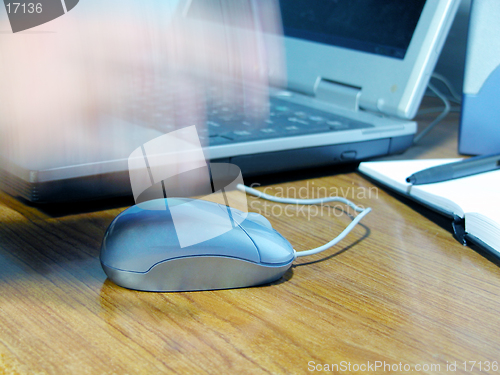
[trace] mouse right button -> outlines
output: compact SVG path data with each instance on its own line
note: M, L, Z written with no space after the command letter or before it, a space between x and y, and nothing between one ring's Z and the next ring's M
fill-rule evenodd
M249 220L244 220L240 225L250 237L257 247L260 255L261 263L270 264L274 265L279 264L289 263L294 260L294 250L290 243L274 229L268 229L268 228Z
M271 224L268 219L261 215L256 213L250 212L248 212L247 217L247 219L251 220L266 227L270 229L273 229Z

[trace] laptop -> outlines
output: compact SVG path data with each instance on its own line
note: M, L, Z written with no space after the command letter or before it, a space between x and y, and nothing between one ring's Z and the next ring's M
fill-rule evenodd
M224 104L211 103L204 132L200 134L205 154L210 161L233 163L240 167L244 177L353 162L401 152L411 146L417 123L410 120L415 115L459 4L459 0L391 0L379 1L367 0L326 2L322 0L280 0L280 6L283 23L287 73L287 88L270 88L270 117L258 124L249 123L240 113L224 113ZM45 203L132 195L126 162L131 152L145 143L171 130L168 125L160 128L131 119L107 118L90 136L79 134L77 144L66 147L64 156L43 145L31 154L2 153L0 177L2 188L9 193L32 202ZM179 11L188 22L211 22L216 26L217 20L202 20L196 17L197 9L204 0L191 0L178 2ZM161 117L162 98L144 98L146 111L155 111ZM86 151L96 144L107 144L102 150Z

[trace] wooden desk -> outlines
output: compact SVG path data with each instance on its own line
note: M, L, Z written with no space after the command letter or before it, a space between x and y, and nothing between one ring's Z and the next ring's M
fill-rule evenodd
M456 373L498 373L500 364L500 330L498 320L500 308L500 274L498 266L472 249L461 245L453 238L449 221L410 202L398 198L378 188L351 169L339 175L332 166L329 176L278 183L267 188L268 193L287 192L310 197L338 192L373 210L349 236L328 252L299 260L283 279L271 285L244 289L185 293L146 293L124 289L107 280L98 260L100 244L106 227L124 207L113 208L91 205L78 212L48 212L26 205L7 195L0 193L0 373L26 374L147 374L168 373L301 374L342 365L362 373L392 368L393 373L402 373L410 367L417 373L446 373L447 365L456 364ZM299 250L315 247L333 238L350 220L337 209L289 207L286 215L283 206L248 197L251 210L263 213L280 232ZM456 157L457 115L452 115L419 145L400 157Z

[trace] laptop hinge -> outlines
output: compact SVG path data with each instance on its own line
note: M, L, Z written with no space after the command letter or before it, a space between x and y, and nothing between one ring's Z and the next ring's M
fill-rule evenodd
M315 91L315 97L318 99L343 108L356 111L359 109L359 99L361 92L361 88L348 85L324 79L319 79Z

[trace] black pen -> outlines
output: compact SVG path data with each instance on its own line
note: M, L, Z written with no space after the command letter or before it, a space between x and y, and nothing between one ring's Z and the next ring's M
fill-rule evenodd
M414 185L427 184L445 181L491 171L498 169L500 169L500 154L495 155L487 155L475 157L426 169L413 174L406 179L405 181Z

